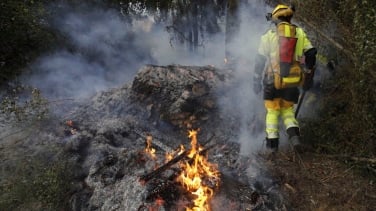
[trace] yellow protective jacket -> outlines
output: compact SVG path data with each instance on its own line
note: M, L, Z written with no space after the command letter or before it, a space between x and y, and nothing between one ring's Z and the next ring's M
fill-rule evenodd
M268 74L272 74L275 69L279 68L279 36L277 32L277 28L274 26L265 33L261 38L260 44L258 50L258 54L265 58L263 65L256 65L255 73L260 76L263 75L264 77L264 100L272 100L276 98L281 98L288 101L297 102L299 95L299 91L297 87L291 88L279 89L277 90L273 85L271 81L268 81ZM301 65L302 61L304 61L304 52L305 52L313 47L305 32L301 28L297 27L295 29L295 36L297 40L293 57L294 63L296 65Z
M278 49L279 49L278 36L277 32L276 31L276 27L273 27L267 31L261 38L261 41L258 49L258 53L270 59L270 64L274 61L279 60ZM305 51L309 49L314 48L313 47L305 32L301 28L297 27L296 28L296 38L298 38L297 43L295 48L294 57L295 61L299 62L301 61Z

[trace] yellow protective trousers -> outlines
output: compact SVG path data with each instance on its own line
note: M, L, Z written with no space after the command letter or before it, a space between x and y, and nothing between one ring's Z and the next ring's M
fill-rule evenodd
M266 114L266 130L265 128L266 134L268 139L277 138L279 137L279 118L281 117L285 126L286 130L289 128L294 127L299 127L298 123L295 117L294 110L294 106L293 108L294 103L290 101L287 101L281 98L276 98L272 100L265 100L265 107L267 111Z

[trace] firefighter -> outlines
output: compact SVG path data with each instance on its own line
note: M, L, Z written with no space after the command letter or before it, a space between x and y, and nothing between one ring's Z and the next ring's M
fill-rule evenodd
M272 12L268 14L267 19L273 21L272 27L262 36L255 60L255 66L253 80L254 93L259 94L263 87L263 97L266 110L265 126L266 138L266 147L273 152L278 151L279 141L279 119L281 118L284 124L291 146L295 147L300 146L300 131L299 124L294 113L294 105L298 102L301 89L306 90L310 89L313 83L314 68L316 63L316 58L317 50L312 45L305 32L300 28L295 25L291 24L291 19L296 9L279 3ZM280 42L280 30L278 27L280 23L287 24L288 30L292 29L295 35L291 36L296 38L296 43L292 49L290 45L292 60L291 65L302 69L302 78L299 86L291 86L286 88L276 87L276 77L279 76L282 69L281 56L283 50L289 51L286 49L282 49ZM287 31L287 28L282 30Z

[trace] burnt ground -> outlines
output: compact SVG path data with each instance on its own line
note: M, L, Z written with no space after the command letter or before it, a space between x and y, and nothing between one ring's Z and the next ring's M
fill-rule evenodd
M362 211L375 210L376 206L376 187L373 180L362 176L355 168L345 164L341 161L330 156L319 154L312 152L297 153L285 152L280 152L273 161L266 162L269 169L273 177L278 180L282 191L291 204L291 208L295 210L353 210Z

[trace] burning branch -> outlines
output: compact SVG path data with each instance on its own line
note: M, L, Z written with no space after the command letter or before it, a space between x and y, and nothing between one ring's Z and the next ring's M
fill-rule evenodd
M158 176L166 170L170 168L173 165L177 163L183 159L188 155L189 151L185 150L185 151L165 164L161 166L155 170L151 172L140 177L140 180L143 184L146 183L153 178L157 177Z
M190 130L188 136L191 140L191 150L185 150L182 144L179 152L177 151L173 154L178 154L178 155L163 165L151 172L140 177L139 181L143 184L145 184L150 181L160 180L156 183L161 185L161 187L153 188L152 195L148 198L155 198L172 184L169 181L175 180L180 183L187 193L190 193L193 198L192 208L186 207L187 210L192 210L207 211L211 210L209 202L213 195L215 190L219 185L220 174L216 165L210 163L207 158L207 151L216 145L214 145L204 148L198 144L197 137L197 130ZM184 161L179 164L179 168L175 168L173 174L168 179L165 185L160 179L162 173L180 161ZM147 141L146 152L151 152L151 136L147 136ZM206 143L210 141L211 137Z
M140 177L140 182L144 183L142 184L146 183L152 179L155 178L160 175L165 171L171 167L173 165L179 162L185 160L183 159L188 159L188 162L191 163L193 162L193 158L189 158L188 156L190 152L190 150L185 150L180 154L163 165L151 172ZM208 152L207 151L215 146L216 145L212 145L200 151L199 154L203 155Z

